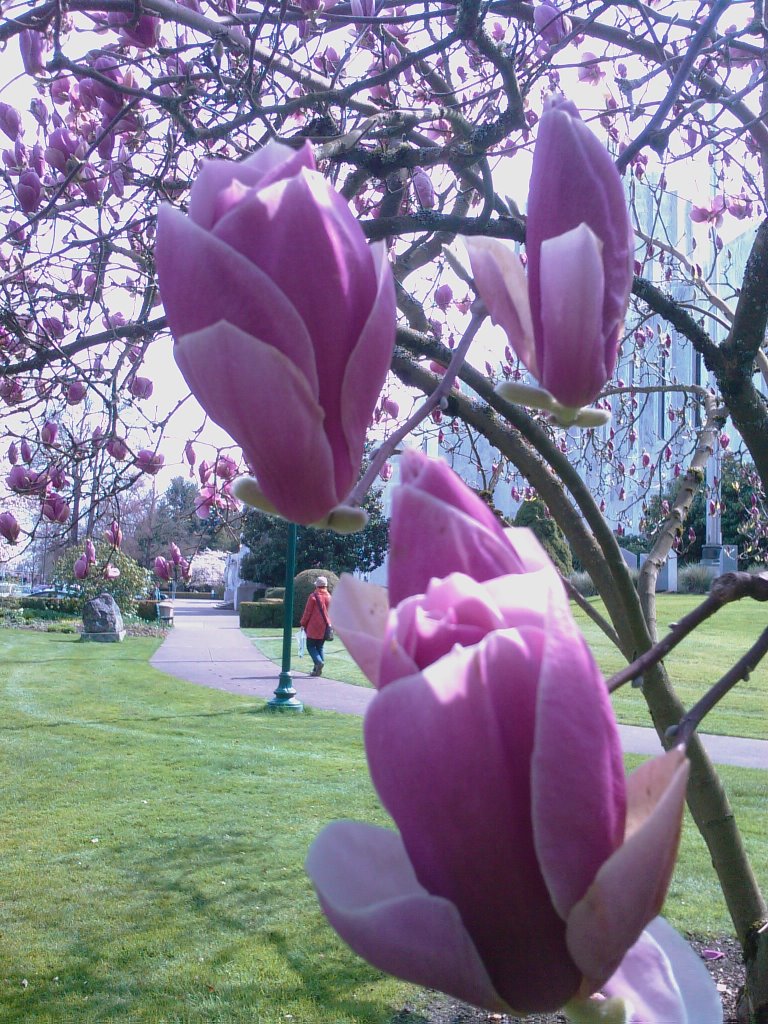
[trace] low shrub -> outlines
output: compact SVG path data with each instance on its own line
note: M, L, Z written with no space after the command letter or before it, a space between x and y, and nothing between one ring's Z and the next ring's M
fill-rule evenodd
M264 599L256 602L244 602L239 605L240 628L248 628L280 627L283 625L284 601L275 599Z
M272 588L268 588L264 595L264 599L275 599L284 600L285 596L285 587L276 587Z
M187 600L191 599L194 600L212 600L212 590L202 591L183 591L177 590L176 595L177 598Z
M582 571L573 573L568 576L569 583L584 597L591 597L597 595L597 590L593 581L587 572Z
M686 594L707 594L710 589L714 575L712 568L699 564L697 565L689 565L678 569L678 592Z
M0 613L7 610L17 610L21 608L20 599L14 596L4 596L0 598Z
M25 621L48 621L71 620L76 615L79 619L80 613L79 609L74 612L68 610L52 608L33 607L33 608L23 607L22 614Z
M84 601L83 597L65 597L61 598L49 597L38 597L29 595L19 599L21 607L26 610L37 612L52 611L66 614L70 616L81 614Z

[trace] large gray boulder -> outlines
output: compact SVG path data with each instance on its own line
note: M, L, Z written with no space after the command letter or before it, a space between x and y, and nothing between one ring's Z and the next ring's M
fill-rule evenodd
M121 642L125 636L125 629L120 609L112 596L107 593L103 593L85 603L82 615L84 627L82 635L82 640L102 642Z

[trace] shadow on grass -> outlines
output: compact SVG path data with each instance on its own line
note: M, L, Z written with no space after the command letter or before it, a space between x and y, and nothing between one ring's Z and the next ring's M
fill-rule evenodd
M353 1020L365 1024L428 1024L428 1018L405 1007L388 1007L360 995L382 975L342 949L322 918L300 865L290 865L296 873L296 885L287 884L273 836L235 833L222 838L204 834L154 839L154 850L127 843L111 847L118 871L119 916L108 907L85 918L74 904L67 918L56 925L69 941L47 960L51 967L38 973L4 970L0 985L0 1017L5 1020L44 1024L54 1021L105 1022L163 1021L190 1024L246 1024L256 1020L301 1014L307 1006L322 1007L325 1020Z

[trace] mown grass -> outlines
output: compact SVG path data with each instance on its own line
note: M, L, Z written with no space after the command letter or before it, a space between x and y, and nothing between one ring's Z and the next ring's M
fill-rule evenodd
M383 976L351 955L325 924L301 865L309 843L326 822L342 815L380 823L386 820L367 775L358 718L321 712L284 716L264 713L262 702L187 684L164 675L147 665L158 641L128 638L122 645L87 645L66 636L0 630L0 760L4 792L0 820L0 1020L47 1024L145 1021L149 1024L286 1024L385 1024L416 992ZM729 921L702 842L689 825L667 912L677 927L709 936L730 932ZM754 863L767 883L768 845L764 817L765 774L729 768L722 772ZM418 1015L397 1017L399 1024L424 1020Z
M753 645L766 626L766 606L749 600L728 605L701 626L664 660L680 700L689 708ZM705 719L701 732L764 739L768 736L768 660L764 660L746 681L742 681ZM621 655L600 630L581 610L572 605L577 619L604 674L608 677L625 664ZM641 691L626 685L612 696L618 722L637 725L649 725L647 708ZM702 599L699 595L662 595L657 600L658 636L663 636L670 625L699 605ZM601 601L592 598L591 602L605 616L605 609Z
M765 605L743 601L726 607L672 652L665 662L680 699L688 707L695 703L709 687L722 676L755 641L766 625ZM752 674L749 680L743 681L706 719L701 732L760 739L768 737L768 658ZM609 677L625 664L624 659L599 628L577 606L572 605L575 616L604 674ZM333 679L364 686L370 685L352 660L337 635L337 640L325 646L327 668L324 673ZM641 691L627 685L614 694L613 701L618 721L624 724L650 726L649 714ZM658 629L661 637L669 626L700 603L700 596L678 595L663 595L658 598ZM281 655L281 637L274 628L244 630L264 654L279 664ZM294 646L293 667L299 671L310 671L309 658L296 659ZM605 608L597 598L590 601L605 616Z

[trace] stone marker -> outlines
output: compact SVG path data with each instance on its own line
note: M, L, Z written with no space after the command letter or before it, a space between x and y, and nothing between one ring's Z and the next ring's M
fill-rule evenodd
M108 642L121 642L125 636L125 629L120 609L110 594L103 593L85 603L82 614L84 629L80 638L85 641Z

